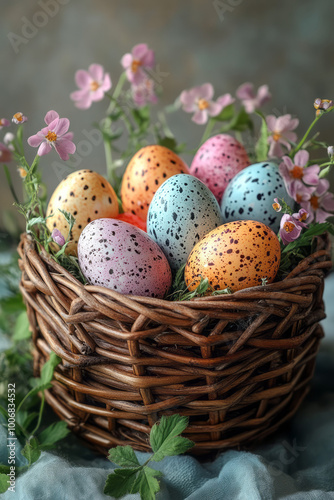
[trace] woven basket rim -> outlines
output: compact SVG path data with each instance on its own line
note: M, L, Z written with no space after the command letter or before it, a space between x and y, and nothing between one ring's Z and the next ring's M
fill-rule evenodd
M232 301L236 298L250 297L251 294L271 292L296 286L299 275L306 276L313 274L313 270L309 271L309 267L312 262L316 260L321 260L325 263L319 266L326 275L331 271L333 264L331 260L331 241L328 233L324 233L323 235L316 237L318 243L323 242L322 247L300 261L298 265L288 273L288 274L283 280L275 281L272 283L247 288L227 294L223 294L200 297L195 297L188 300L174 301L168 300L164 298L160 299L156 298L129 294L123 294L114 290L98 285L83 284L68 271L55 261L52 258L51 254L47 253L44 248L38 256L44 263L52 266L54 270L65 277L70 281L80 288L88 290L91 292L104 294L116 300L121 300L124 298L135 300L141 302L146 302L152 306L160 306L161 302L176 305L188 305L199 302L211 302ZM21 258L24 250L28 245L28 250L36 250L36 243L30 235L25 232L21 234L18 251Z

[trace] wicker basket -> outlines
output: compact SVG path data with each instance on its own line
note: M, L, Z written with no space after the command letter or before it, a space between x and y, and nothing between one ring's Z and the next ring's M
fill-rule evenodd
M22 273L21 290L25 300L33 336L35 371L37 375L52 350L63 359L55 374L52 390L46 391L47 402L67 425L96 450L105 454L110 447L128 444L138 450L149 451L148 434L151 426L163 415L178 413L189 417L191 423L184 434L197 443L191 453L198 454L234 447L246 447L272 433L295 413L306 395L313 375L316 355L323 332L318 322L325 317L322 295L325 275L331 267L328 238L319 238L317 251L302 261L283 281L247 289L228 295L199 298L185 302L172 302L153 298L126 296L99 286L84 286L45 253L38 254L32 241L24 234L18 248Z

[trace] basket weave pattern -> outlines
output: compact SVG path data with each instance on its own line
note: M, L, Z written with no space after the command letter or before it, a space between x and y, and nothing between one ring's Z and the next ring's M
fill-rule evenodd
M128 444L138 450L149 451L148 433L152 425L163 415L178 413L189 417L190 423L184 435L197 443L192 453L202 453L232 447L244 447L270 434L295 413L307 393L314 369L315 359L323 332L318 322L325 317L322 295L325 275L331 266L328 240L319 239L317 251L305 259L282 281L237 292L233 294L199 298L184 302L176 302L144 297L125 296L100 286L83 285L42 251L39 255L32 240L23 234L18 248L22 273L21 290L26 304L34 341L34 364L36 376L52 350L63 360L57 368L52 389L46 391L47 401L58 415L68 423L69 427L98 451L105 454L109 447Z

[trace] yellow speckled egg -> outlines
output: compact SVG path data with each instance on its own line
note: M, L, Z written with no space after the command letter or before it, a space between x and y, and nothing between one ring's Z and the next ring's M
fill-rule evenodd
M208 279L211 286L215 291L229 288L234 292L246 288L263 284L261 279L266 278L268 284L273 281L279 268L281 251L279 241L275 233L266 225L257 221L243 220L224 224L208 233L202 240L198 242L189 255L185 269L185 281L189 290L192 291L200 284L201 276Z
M80 170L74 172L66 177L58 186L54 192L49 202L47 210L47 216L52 215L47 221L47 226L51 233L56 227L67 239L69 227L63 215L58 209L66 211L72 214L76 221L72 230L71 239L66 248L66 254L77 255L77 244L82 230L93 220L103 218L113 218L118 216L119 211L117 197L112 187L104 177L97 173L91 170Z
M124 212L130 212L135 215L139 216L142 220L146 221L148 209L154 195L161 184L167 179L176 174L182 173L187 174L189 173L188 167L179 156L169 149L163 146L157 145L150 145L139 150L133 157L127 167L123 179L121 193L122 204Z

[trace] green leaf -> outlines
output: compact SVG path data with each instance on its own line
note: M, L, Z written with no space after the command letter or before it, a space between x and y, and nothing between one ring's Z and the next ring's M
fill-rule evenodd
M8 489L10 485L9 480L9 476L8 476L5 474L0 474L0 494L6 492Z
M75 219L73 215L71 213L61 209L58 209L63 215L66 221L69 225L73 227L74 223L75 223Z
M20 410L20 411L16 416L17 422L23 429L27 430L32 422L34 420L35 420L38 415L38 413L24 410Z
M255 146L256 158L258 162L266 161L267 159L269 145L268 144L268 129L265 118L264 117L260 115L262 120L261 130L260 132L260 136Z
M13 340L16 342L22 340L27 339L31 337L31 332L29 328L29 324L28 317L26 311L22 311L19 315L17 319L15 324L14 331Z
M34 225L39 224L44 224L46 223L46 219L53 216L54 215L50 215L46 218L40 216L31 218L27 223L27 230L29 231Z
M139 126L141 128L149 123L150 119L150 110L148 106L146 106L137 109L135 108L131 110L133 115L134 119Z
M40 444L41 449L50 449L57 442L61 440L67 436L70 432L65 421L59 421L54 423L49 426L38 435L38 439Z
M40 379L42 384L47 384L51 382L53 377L54 369L55 369L57 365L61 363L61 358L58 356L52 351L51 350L49 359L43 366L41 372L41 377Z
M55 367L61 362L61 358L56 355L53 351L51 351L49 360L43 365L41 372L41 378L36 377L31 380L33 387L31 391L29 392L29 396L43 390L51 387L51 383L53 376Z
M29 464L30 465L38 460L41 454L41 450L38 443L36 438L32 438L27 441L25 447L21 450L21 454L28 460Z
M227 121L232 120L232 119L234 115L234 104L231 104L227 106L221 111L221 113L214 117L213 118L214 120L219 121Z
M131 467L141 466L131 446L127 445L128 446L118 446L109 450L108 459L112 462L120 466Z
M158 144L162 146L166 147L175 152L177 152L177 141L174 139L176 138L168 137L163 137L158 140Z
M126 494L131 492L134 483L136 479L136 475L138 471L138 468L134 469L116 469L113 473L108 475L105 486L104 490L104 494L111 496L115 498L120 498Z
M162 473L151 468L146 465L139 473L131 489L131 493L140 493L141 500L155 500L155 494L160 490L160 486L158 481L157 481L156 477L161 477Z
M17 294L17 295L8 298L1 301L1 310L7 315L14 314L20 311L25 310L25 306L22 299L22 295L21 294Z
M188 417L182 416L176 414L169 417L162 417L159 423L154 424L151 430L150 437L150 443L154 454L151 460L160 461L166 456L170 456L177 455L186 451L194 445L193 442L185 438L179 436L186 428L188 424Z
M239 112L234 118L229 125L230 130L238 131L242 132L246 130L252 130L253 128L253 123L248 113L246 112L244 108L242 108Z

